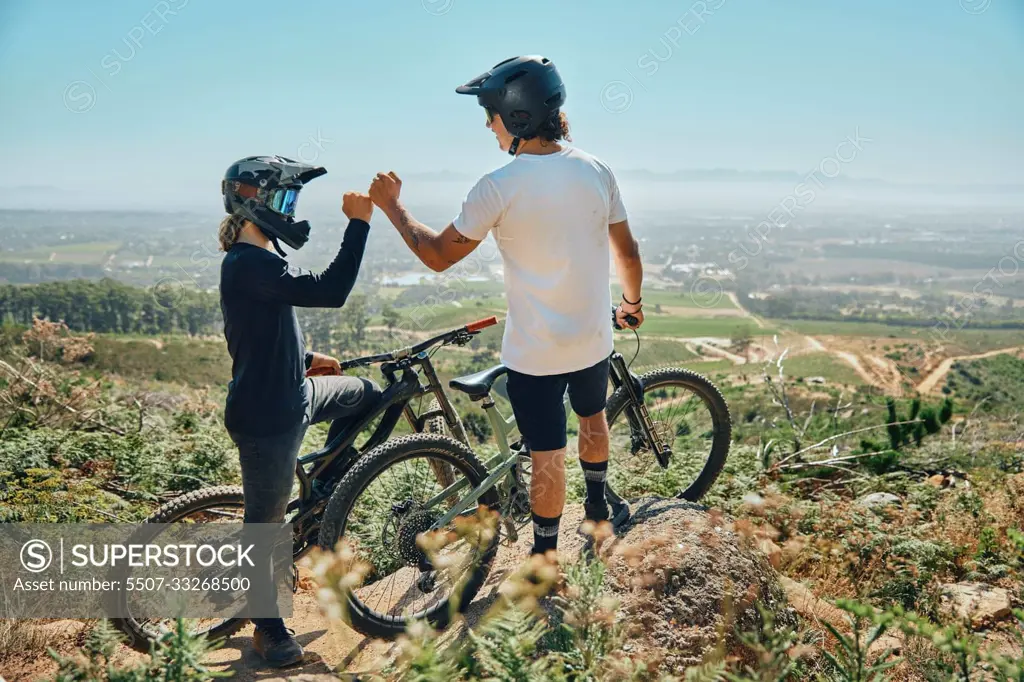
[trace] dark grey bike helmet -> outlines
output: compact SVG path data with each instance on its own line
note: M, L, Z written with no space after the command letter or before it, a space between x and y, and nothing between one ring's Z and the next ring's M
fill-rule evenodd
M476 95L481 106L500 115L504 126L515 137L508 153L516 155L521 140L535 138L539 128L558 113L566 98L565 86L553 62L542 56L521 56L508 59L456 89L457 94Z
M250 156L236 162L229 167L222 181L222 191L226 213L240 216L254 223L273 243L278 252L284 257L278 239L294 249L299 249L308 241L310 230L309 221L296 221L294 217L299 192L305 184L327 172L325 168L302 163L282 156Z

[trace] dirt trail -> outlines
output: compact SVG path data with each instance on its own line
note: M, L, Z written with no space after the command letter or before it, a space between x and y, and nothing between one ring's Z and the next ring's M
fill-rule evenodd
M306 652L304 663L284 670L265 668L251 647L252 626L248 625L206 658L213 670L231 673L233 682L252 682L301 674L321 674L336 671L365 671L391 659L396 647L394 643L366 638L345 625L331 622L320 613L312 585L308 583L295 595L292 617L285 620ZM4 662L0 667L0 680L11 682L32 682L52 678L57 669L55 662L43 653L30 660L19 662ZM63 654L69 654L80 645L85 625L80 621L59 621L43 626L52 632L47 644ZM145 656L122 646L114 655L114 664L131 665L142 662Z
M296 594L293 606L293 616L285 621L296 633L296 637L306 652L304 663L283 671L276 671L263 667L261 661L251 646L252 626L247 626L206 659L216 670L233 672L231 679L236 682L251 682L268 678L301 674L329 673L333 671L364 671L374 668L378 663L389 660L396 647L394 643L367 638L341 623L333 623L320 613L314 590L306 589Z
M1012 347L1010 348L998 349L978 354L952 357L944 360L923 380L918 385L916 390L920 393L925 394L934 390L939 383L949 371L956 361L982 359L1002 354L1018 352L1024 349L1024 347Z
M751 318L759 328L766 328L762 320L748 311L740 302L735 292L729 291L727 294L730 300L738 310L742 311L744 315Z
M718 346L703 341L691 340L692 346L702 348L705 354L715 355L729 360L735 364L739 365L747 363L747 359L741 356L726 350Z
M880 385L876 377L865 369L857 356L851 353L843 351L833 350L832 353L849 364L861 378L871 385Z
M810 336L805 336L806 340L812 349L812 350L819 351L827 352L827 348L819 341L815 338Z
M862 356L870 364L866 367L861 357L851 352L828 348L817 339L811 336L804 336L812 352L828 352L842 360L852 367L855 371L867 384L878 387L897 396L902 393L901 374L894 364L883 358L872 355Z

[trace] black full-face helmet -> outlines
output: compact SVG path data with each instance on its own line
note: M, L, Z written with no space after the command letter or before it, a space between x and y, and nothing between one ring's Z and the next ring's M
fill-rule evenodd
M536 137L538 129L558 113L566 98L565 86L553 62L542 56L521 56L508 59L456 89L457 94L476 95L480 105L489 111L499 115L507 131L515 137L509 150L509 154L516 155L521 140Z
M279 254L285 255L280 246L279 239L293 249L299 249L308 241L310 230L309 221L296 221L294 216L299 193L305 184L327 172L325 168L302 163L282 156L250 156L233 163L226 172L222 184L225 210L230 214L241 216L255 224L273 243Z

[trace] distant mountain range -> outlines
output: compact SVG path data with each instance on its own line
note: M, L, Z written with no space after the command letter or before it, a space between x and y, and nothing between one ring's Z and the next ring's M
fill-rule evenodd
M616 170L616 176L631 197L644 196L660 206L676 207L718 202L724 206L734 206L739 199L758 206L787 195L802 182L814 189L814 181L806 173L778 170L747 170L720 168L659 171L643 168ZM174 210L220 212L221 204L216 188L199 192L185 187L163 188L144 193L108 188L104 191L26 183L0 186L0 209L107 210ZM853 177L841 174L832 178L819 177L836 200L857 201L878 200L897 204L906 199L917 206L955 202L979 205L1024 205L1024 183L952 183L896 182L877 178ZM478 176L466 172L446 170L401 173L407 184L403 194L411 205L442 205L447 213L459 204ZM343 174L319 181L318 190L303 202L304 209L337 212L337 198L341 192L366 187L367 177Z
M794 185L805 180L809 172L802 173L780 170L747 170L724 168L698 169L680 169L669 171L657 171L643 168L616 170L618 180L636 182L684 182L789 183ZM851 186L890 188L894 189L997 193L1024 192L1024 183L1000 183L996 184L974 183L940 183L900 182L868 177L852 177L842 174L827 180L828 185L834 183ZM421 182L475 182L479 177L459 171L441 170L402 174L403 179Z

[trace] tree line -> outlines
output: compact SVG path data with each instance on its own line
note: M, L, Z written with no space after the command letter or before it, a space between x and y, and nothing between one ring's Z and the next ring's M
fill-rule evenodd
M34 316L55 321L63 320L71 330L83 332L138 334L162 334L185 333L193 335L222 333L222 320L218 294L186 288L175 282L163 283L147 288L130 286L108 278L97 281L75 280L50 282L28 285L0 285L0 321L29 326Z
M34 318L62 321L72 330L79 332L155 335L160 334L218 335L224 331L218 293L184 287L175 281L165 280L152 287L136 287L107 278L97 281L73 280L24 285L0 285L0 322L29 327ZM308 345L324 350L356 345L363 342L366 328L374 314L382 313L386 326L394 327L401 318L391 306L379 307L364 293L354 293L342 309L296 308Z

